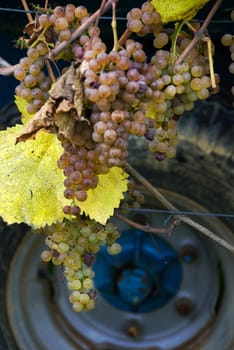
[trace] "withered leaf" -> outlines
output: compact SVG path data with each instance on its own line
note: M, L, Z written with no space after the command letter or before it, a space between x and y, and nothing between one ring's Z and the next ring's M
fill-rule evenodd
M42 106L42 107L29 122L30 123L26 124L19 136L16 139L16 143L24 141L35 138L36 135L39 130L42 129L52 130L54 127L54 122L53 118L55 105L54 106L54 101L50 98L49 98L45 105Z
M17 138L16 142L25 141L30 138L34 138L39 130L43 128L50 132L57 132L61 133L72 142L74 131L75 121L82 120L84 111L83 104L83 88L81 79L80 68L72 64L66 72L55 82L53 87L51 90L49 99L35 115L24 128L21 134Z

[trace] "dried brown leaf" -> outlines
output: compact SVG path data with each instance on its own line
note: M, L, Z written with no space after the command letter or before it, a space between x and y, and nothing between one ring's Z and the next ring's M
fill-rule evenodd
M58 132L63 134L67 138L72 141L74 132L75 122L84 119L83 114L84 110L83 105L83 88L82 86L80 69L73 64L69 68L55 83L51 90L49 99L45 104L35 115L24 128L22 132L17 138L17 142L24 141L31 138L34 138L38 131L43 128L50 132Z

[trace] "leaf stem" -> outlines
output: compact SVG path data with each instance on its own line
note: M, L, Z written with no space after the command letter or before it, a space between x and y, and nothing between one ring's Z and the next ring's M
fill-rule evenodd
M215 4L214 4L206 18L203 23L200 29L197 31L192 40L189 44L184 50L178 58L175 63L176 65L181 63L192 49L197 43L200 40L204 33L207 28L208 25L212 19L216 12L220 6L223 0L216 0Z
M213 232L207 228L193 220L188 217L181 215L175 214L177 215L173 215L175 219L188 225L194 228L198 231L221 245L227 249L231 252L234 253L234 245L231 244L225 240L221 238ZM168 209L178 211L178 209L171 203L153 186L141 175L129 164L127 162L126 167L126 168L129 172L132 175L140 181L146 189L148 189L153 195L156 198Z
M179 22L175 31L171 37L172 45L172 53L175 57L177 53L176 52L176 48L177 40L182 28L185 23L183 20L180 24Z

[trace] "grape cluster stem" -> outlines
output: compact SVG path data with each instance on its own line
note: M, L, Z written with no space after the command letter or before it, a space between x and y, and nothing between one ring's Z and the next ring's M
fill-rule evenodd
M173 215L174 219L176 219L176 225L183 222L184 223L192 227L198 231L216 242L224 247L231 252L234 253L234 246L225 240L221 238L216 234L210 230L206 227L198 223L190 218L186 216L180 215ZM132 176L134 176L138 181L142 183L143 186L151 192L153 196L157 199L168 209L177 211L178 209L169 201L153 186L140 174L128 163L127 162L126 167L126 168Z

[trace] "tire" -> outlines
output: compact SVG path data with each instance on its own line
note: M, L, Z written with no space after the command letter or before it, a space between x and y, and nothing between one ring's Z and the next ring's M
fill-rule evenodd
M7 226L1 219L0 224L0 238L1 242L0 249L0 306L1 310L0 317L0 350L18 350L9 326L8 321L6 306L6 289L9 267L12 259L16 250L23 238L28 229L25 225L13 225Z
M147 146L144 140L131 140L129 163L133 166L154 185L167 193L174 192L195 202L214 213L234 213L234 172L233 168L234 162L233 145L234 133L232 112L214 101L198 103L193 113L181 117L179 124L179 141L176 158L160 162L155 161L152 155L146 152ZM0 350L31 350L32 346L27 348L15 345L20 343L15 332L13 337L8 321L12 311L6 310L9 303L9 282L7 291L6 287L9 273L12 267L15 253L26 242L23 238L28 228L23 225L16 225L8 226L1 222L0 233L1 244L0 249L0 288L1 292L0 297L1 314L0 319ZM225 280L219 296L222 300L217 301L217 319L227 322L226 328L233 330L233 322L231 317L224 315L230 306L231 311L234 307L234 299L231 292L233 288L231 283L232 267L230 263L234 262L234 257L224 249L216 246L224 265L222 269L221 278ZM232 334L228 331L229 338L220 343L220 321L216 321L219 326L212 328L211 334L205 337L205 344L209 344L205 348L199 343L198 349L215 350L216 343L220 345L217 349L233 349L232 345L234 341ZM221 218L227 229L234 230L234 219ZM95 339L89 339L93 345L89 348L95 346ZM190 210L182 205L181 209ZM183 350L192 348L183 346ZM76 348L83 349L82 345ZM113 350L109 344L108 349ZM201 218L196 219L202 222ZM107 349L105 346L100 349ZM125 349L122 345L121 349Z

